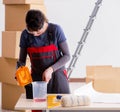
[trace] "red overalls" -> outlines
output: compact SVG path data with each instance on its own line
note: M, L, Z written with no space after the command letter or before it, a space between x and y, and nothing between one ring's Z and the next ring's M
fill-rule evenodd
M31 75L32 75L33 81L42 81L42 74L46 68L47 68L56 62L61 56L59 51L55 44L51 43L53 44L46 45L48 46L36 47L31 47L27 48L27 51L30 57L31 63L32 72ZM53 71L52 77L48 84L47 91L49 93L69 93L69 90L68 81L66 77L65 67L63 67L59 69L54 72Z
M51 43L45 46L39 47L28 47L27 50L28 53L30 58L32 71L31 74L34 82L35 81L42 81L42 74L46 68L47 68L52 65L61 57L60 52L57 46L52 42L49 42ZM68 81L66 76L65 67L63 67L59 69L54 72L53 71L52 77L47 86L47 93L70 93L69 88ZM33 112L37 112L38 111L33 111ZM39 111L40 112L40 109Z

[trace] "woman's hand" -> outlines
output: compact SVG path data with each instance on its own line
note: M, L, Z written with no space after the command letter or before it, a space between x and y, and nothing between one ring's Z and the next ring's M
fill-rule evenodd
M47 82L48 83L52 76L53 70L53 69L54 68L50 67L48 68L44 71L42 76L42 80Z

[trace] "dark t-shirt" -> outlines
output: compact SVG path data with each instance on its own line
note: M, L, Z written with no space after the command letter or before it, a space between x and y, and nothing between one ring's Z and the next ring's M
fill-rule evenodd
M45 46L48 42L49 39L47 39L51 37L47 34L51 33L52 38L52 42L53 41L55 45L60 46L58 45L66 40L65 34L64 36L64 33L59 25L51 23L48 24L48 29L41 35L36 37L31 34L28 33L26 29L22 32L20 42L20 47L23 48L27 48L31 46L31 45L35 47Z
M52 66L54 70L55 71L63 66L67 63L70 58L70 55L68 47L66 40L66 38L63 31L60 26L52 23L48 23L48 27L46 31L41 35L37 37L36 37L29 33L28 32L25 28L25 31L24 29L21 35L20 44L19 46L21 47L19 60L17 64L17 65L16 69L17 68L20 66L25 64L26 63L27 49L29 47L39 47L44 46L49 43L48 41L49 39L47 38L51 38L52 35L52 39L50 39L63 54L63 55L60 59L59 61L58 61L53 65ZM49 37L48 35L49 33Z

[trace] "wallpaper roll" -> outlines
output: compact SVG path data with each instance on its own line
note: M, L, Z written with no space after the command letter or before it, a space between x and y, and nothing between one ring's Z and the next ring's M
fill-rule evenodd
M68 95L62 96L61 100L61 104L63 107L67 107L78 106L85 106L90 105L90 101L91 102L89 97L87 96L83 96L85 95L78 96L70 94L71 95Z

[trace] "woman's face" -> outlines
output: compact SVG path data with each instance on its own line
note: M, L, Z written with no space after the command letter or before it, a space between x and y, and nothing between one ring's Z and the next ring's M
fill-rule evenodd
M43 32L43 28L37 31L28 31L28 33L33 35L36 36L40 36Z
M48 24L46 23L44 23L43 27L37 31L31 31L27 30L29 34L31 34L35 36L39 36L44 33L47 28Z

